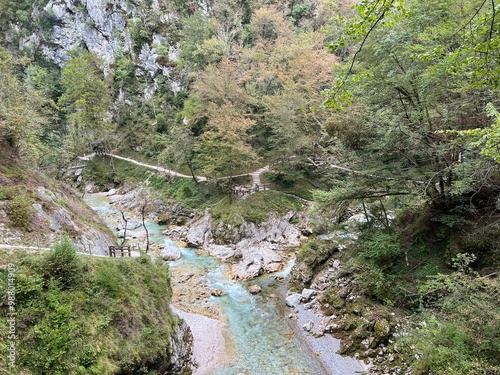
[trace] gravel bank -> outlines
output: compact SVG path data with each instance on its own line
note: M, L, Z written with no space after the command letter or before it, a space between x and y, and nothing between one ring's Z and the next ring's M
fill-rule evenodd
M329 334L319 337L314 337L313 334L321 323L322 318L310 310L305 310L302 304L289 311L298 311L294 316L294 320L296 317L295 328L297 333L302 336L309 347L319 359L330 375L351 375L358 374L367 369L367 366L362 362L354 358L343 356L337 353L340 347L340 340L335 338ZM307 332L303 328L309 321L313 323L311 332Z
M203 375L208 373L212 368L223 360L226 354L226 349L225 340L223 336L223 324L221 321L207 317L202 315L185 312L172 306L172 311L184 319L191 329L193 336L193 353L197 366L192 375Z

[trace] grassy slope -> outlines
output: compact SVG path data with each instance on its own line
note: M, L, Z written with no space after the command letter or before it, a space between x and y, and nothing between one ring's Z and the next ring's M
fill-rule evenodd
M77 264L71 271L72 276L69 285L60 280L65 280L54 267L49 254L42 255L16 251L1 251L0 256L2 315L1 336L7 337L5 321L7 264L12 263L16 266L17 356L17 374L131 374L146 373L168 357L167 347L170 334L177 322L169 307L171 293L168 267L162 263L152 263L148 257L136 258L109 259L78 256L73 260L61 257L65 268L69 264ZM0 361L7 361L6 349L7 341L2 341ZM1 368L8 368L3 362Z

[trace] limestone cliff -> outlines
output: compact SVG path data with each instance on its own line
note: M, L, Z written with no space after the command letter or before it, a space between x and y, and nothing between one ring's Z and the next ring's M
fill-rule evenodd
M173 92L178 91L182 85L180 74L176 68L180 48L177 35L169 30L177 30L179 18L178 10L174 4L156 0L143 2L124 0L109 1L105 0L48 0L43 7L34 6L31 15L34 25L29 31L21 30L15 26L11 30L12 40L18 40L20 50L37 51L60 67L69 60L69 51L81 46L103 60L107 72L119 57L129 56L134 64L135 76L146 76L152 79L152 86L145 89L146 96L153 94L156 88L156 77L163 76L170 82Z

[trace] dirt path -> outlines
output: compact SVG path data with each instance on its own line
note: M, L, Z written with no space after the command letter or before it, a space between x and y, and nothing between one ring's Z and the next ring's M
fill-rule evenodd
M109 153L102 154L102 155L129 162L133 164L138 165L157 172L175 177L182 178L193 178L193 176L180 173L169 169L140 162L131 158L123 157L115 154ZM253 187L262 186L260 178L261 174L268 171L271 166L267 165L257 170L249 173L240 174L232 176L226 176L220 177L216 180L222 180L237 177L251 176L252 182ZM78 161L79 160L84 162L93 159L96 155L95 153L91 153L83 156L78 157ZM198 181L203 182L208 181L208 177L204 176L195 176Z
M0 249L8 249L6 250L13 249L29 250L42 251L49 251L52 249L50 248L38 247L34 246L12 245L4 244L0 244ZM82 255L92 256L94 257L113 258L106 255L96 254L91 254L77 251L77 254ZM138 251L133 250L129 253L131 253L131 257L140 257L141 255L142 254ZM119 256L115 257L118 258L122 258Z

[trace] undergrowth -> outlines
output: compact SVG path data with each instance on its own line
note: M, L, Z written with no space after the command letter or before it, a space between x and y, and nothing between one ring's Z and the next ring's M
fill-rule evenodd
M170 334L177 323L169 308L171 293L168 267L162 263L152 262L149 257L112 259L78 256L69 241L64 239L55 244L52 251L44 255L5 250L0 252L1 302L1 318L0 333L3 338L8 336L8 327L6 323L7 303L7 264L12 263L16 268L16 370L17 374L108 374L149 372L157 369L169 359L168 347ZM0 345L0 361L2 368L7 369L8 341L4 340Z
M267 220L271 212L275 212L280 215L283 215L290 211L300 211L304 208L302 202L297 198L278 191L267 190L253 194L245 199L237 200L226 197L219 203L213 206L210 210L215 223L222 222L228 224L237 226L243 224L244 221L256 223L259 223Z

